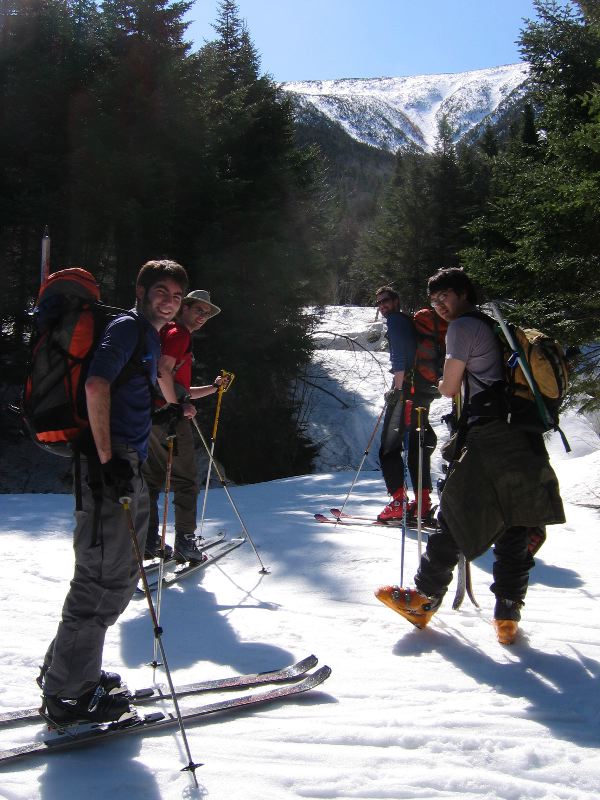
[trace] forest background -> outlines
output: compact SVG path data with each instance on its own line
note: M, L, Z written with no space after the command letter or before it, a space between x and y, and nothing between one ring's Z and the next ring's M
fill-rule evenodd
M20 431L5 409L22 381L27 360L31 313L39 287L40 239L46 224L52 235L52 269L82 265L97 275L105 302L131 307L136 273L149 258L170 257L187 266L192 288L207 288L223 311L195 341L196 369L204 383L223 367L238 374L219 433L219 456L233 479L247 483L309 472L314 449L302 431L302 374L311 357L311 316L304 312L310 304L371 303L374 287L389 282L401 289L405 310L422 306L427 277L440 267L463 265L480 286L483 298L503 299L512 320L537 324L564 344L575 346L573 401L580 406L598 406L597 362L600 321L600 11L597 0L582 0L565 6L552 0L535 0L537 18L525 24L520 37L521 57L531 65L527 91L501 121L459 141L444 119L432 154L411 146L390 155L358 143L338 132L295 120L292 100L260 67L260 57L233 0L221 0L212 39L194 53L185 37L190 3L141 0L0 0L0 260L4 277L0 301L2 391L1 438L14 439ZM205 423L215 411L206 405Z

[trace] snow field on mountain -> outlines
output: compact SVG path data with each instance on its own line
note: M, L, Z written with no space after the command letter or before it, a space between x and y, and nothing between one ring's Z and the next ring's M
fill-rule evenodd
M283 89L296 97L301 107L312 106L333 122L338 124L352 137L367 144L394 152L411 139L426 150L432 150L438 133L439 122L444 115L451 124L458 138L497 110L522 85L528 74L528 65L519 63L486 69L464 72L413 76L290 82L282 84Z
M491 553L473 563L473 583L480 611L466 600L458 613L450 608L455 585L428 628L421 632L374 599L375 587L400 581L401 530L394 528L337 526L315 522L312 515L343 503L383 401L388 355L379 350L381 329L373 309L330 309L315 335L323 336L316 362L330 395L314 388L310 420L322 413L321 436L327 439L330 460L338 440L346 470L322 469L316 474L229 489L270 573L264 576L248 543L208 570L164 591L161 619L166 650L175 683L275 668L314 652L334 670L325 685L301 698L188 727L191 755L205 764L197 771L202 790L192 790L178 731L138 737L0 768L0 799L14 800L73 798L147 800L203 797L284 800L291 798L512 800L595 800L600 782L597 752L600 736L600 637L597 608L600 580L597 543L600 470L598 438L587 421L569 412L563 423L574 452L566 455L556 435L549 447L566 503L567 524L551 527L534 569L517 644L510 648L497 644L492 626ZM0 582L3 638L0 660L0 709L34 705L39 695L34 679L48 641L53 636L72 570L72 498L58 495L0 495L0 526L5 556ZM120 670L131 687L151 685L152 631L144 600L134 600L106 638L105 667ZM361 473L346 510L373 517L387 501L381 475L370 466ZM236 536L240 527L222 489L209 492L207 535L221 528ZM42 735L42 724L0 729L0 750ZM403 583L410 584L417 565L416 535L407 534ZM376 361L361 348L333 350L326 330L349 336L375 352ZM444 436L442 400L432 415L439 438ZM183 709L215 699L213 694L180 701Z

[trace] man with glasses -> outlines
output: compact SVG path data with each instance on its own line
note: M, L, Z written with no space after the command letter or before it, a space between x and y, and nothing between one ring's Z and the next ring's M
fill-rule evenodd
M197 520L197 501L199 485L194 440L191 422L196 413L195 407L190 401L211 395L218 391L223 379L219 375L211 385L191 386L193 357L192 335L203 327L210 318L220 313L220 308L211 302L209 291L195 290L184 297L177 319L160 330L161 354L158 364L158 381L164 400L158 403L163 406L167 403L164 420L154 422L150 438L148 459L144 467L144 476L148 485L150 500L150 515L145 552L145 558L153 558L158 555L160 545L158 500L160 492L164 489L168 455L168 436L175 434L171 476L171 487L174 494L175 524L176 533L174 555L178 561L198 562L204 560L195 535ZM176 423L170 411L180 416ZM170 548L166 547L165 557L171 556Z
M391 524L402 520L405 500L405 489L403 448L404 426L404 388L405 377L413 367L417 343L415 329L411 318L400 310L400 299L398 294L391 286L383 286L376 290L376 306L386 321L391 367L393 377L392 388L385 394L386 408L379 452L379 459L387 490L392 499L377 517L378 521Z
M377 598L421 629L425 627L442 602L461 552L470 560L481 555L494 544L493 582L490 588L495 596L494 625L500 644L512 644L515 640L536 550L531 539L532 530L538 531L546 525L563 523L565 519L556 477L550 465L542 434L510 420L504 392L505 375L501 349L490 319L477 310L474 285L460 268L439 271L429 279L428 286L431 304L442 318L450 323L447 331L445 367L438 388L443 396L452 397L463 388L466 431L450 468L440 500L439 530L430 535L415 578L416 590L387 585L375 591Z

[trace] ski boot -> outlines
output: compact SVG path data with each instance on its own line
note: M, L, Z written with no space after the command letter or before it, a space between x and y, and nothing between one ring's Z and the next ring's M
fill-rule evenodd
M101 723L118 721L125 715L132 713L128 698L120 694L108 694L100 684L94 689L78 698L64 698L44 694L40 714L54 727L59 728L76 723Z
M396 490L394 493L391 500L377 517L378 522L386 524L398 524L402 522L404 513L404 505L405 495L404 488Z
M99 686L103 688L106 693L109 693L116 689L126 690L122 683L122 678L118 673L101 670L99 682ZM36 681L41 690L43 688L44 678L50 666L49 664L44 664L40 666L40 671Z
M442 598L437 596L428 597L413 589L406 589L396 586L384 586L375 591L376 598L402 616L418 628L424 629L441 604Z
M494 617L493 624L496 631L498 642L504 645L509 645L513 644L517 636L518 630L518 623L520 620L520 609L523 604L521 601L515 601L507 599L497 598L494 611Z
M152 560L161 557L162 554L159 539L155 542L147 542L145 547L144 556L144 560ZM173 548L169 545L165 543L164 550L164 560L166 561L173 558Z
M198 541L195 534L182 534L176 533L175 545L173 553L175 558L178 563L183 563L187 562L194 563L200 563L206 560L207 556L198 547Z

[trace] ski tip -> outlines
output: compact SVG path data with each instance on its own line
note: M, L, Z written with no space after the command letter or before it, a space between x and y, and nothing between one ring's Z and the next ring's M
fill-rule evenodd
M318 661L318 656L312 654L299 661L290 668L290 671L296 671L300 673L304 671L311 669L317 665Z
M302 683L309 689L318 686L330 677L332 670L328 665L323 665L314 672L307 675Z

